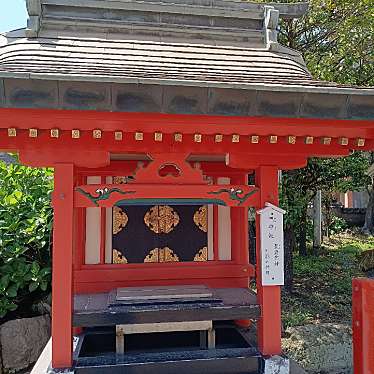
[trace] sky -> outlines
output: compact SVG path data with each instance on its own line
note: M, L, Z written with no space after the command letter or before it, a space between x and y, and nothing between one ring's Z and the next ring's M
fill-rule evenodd
M26 0L0 0L0 32L3 32L25 27L27 22L28 15L26 9Z

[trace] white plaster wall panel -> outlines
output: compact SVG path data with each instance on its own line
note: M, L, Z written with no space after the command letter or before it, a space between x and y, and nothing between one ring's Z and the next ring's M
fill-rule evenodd
M101 209L97 208L86 208L86 232L85 255L85 264L99 264L100 262L101 231ZM101 176L91 176L87 178L87 184L101 184Z
M213 205L208 205L208 260L213 260L214 258L214 232L213 209Z
M230 207L218 206L218 238L219 256L219 260L227 260L225 261L231 260L231 214ZM230 185L230 178L218 178L217 183L220 185Z
M106 211L106 230L105 235L106 233L105 244L105 263L107 264L111 264L112 262L112 234L113 232L112 227L113 219L112 214L113 216L113 212L112 208L107 208ZM106 179L106 183L110 184L114 181L112 177L107 177Z

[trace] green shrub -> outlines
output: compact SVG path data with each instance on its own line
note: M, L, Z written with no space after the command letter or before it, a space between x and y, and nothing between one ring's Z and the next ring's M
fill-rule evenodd
M333 214L332 219L329 229L331 235L342 233L348 229L348 225L346 221L343 219L334 215Z
M50 201L50 194L53 188L53 175L50 169L34 169L15 164L7 165L0 161L0 319L19 313L26 314L31 311L31 306L38 301L50 291L51 271L50 249L51 241L52 211Z

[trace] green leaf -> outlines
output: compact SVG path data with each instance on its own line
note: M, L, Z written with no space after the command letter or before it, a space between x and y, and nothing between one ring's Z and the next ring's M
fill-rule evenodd
M20 200L23 195L24 194L20 191L15 191L14 190L13 195L17 200Z
M40 265L36 262L33 262L32 265L31 270L33 274L38 274L40 269Z
M6 291L6 295L11 298L15 298L17 295L18 291L18 287L15 285L11 285Z
M48 268L44 268L40 271L39 275L42 277L46 276L47 275L51 274L51 269L49 266Z

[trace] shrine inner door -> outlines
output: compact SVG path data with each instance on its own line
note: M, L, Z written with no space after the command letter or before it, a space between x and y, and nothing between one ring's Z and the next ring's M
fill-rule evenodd
M208 261L209 256L208 251L208 207L204 205L147 205L143 206L135 205L120 205L113 208L112 262L116 264L149 263L179 262Z

